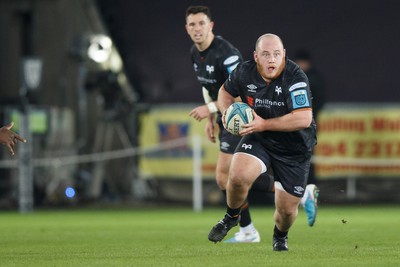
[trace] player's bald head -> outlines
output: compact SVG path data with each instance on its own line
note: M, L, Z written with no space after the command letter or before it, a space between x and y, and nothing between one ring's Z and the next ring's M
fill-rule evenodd
M271 42L276 42L282 47L279 47L283 50L284 48L283 43L280 37L277 35L271 33L267 33L262 35L257 39L255 47L256 52L264 42L268 42L273 41Z

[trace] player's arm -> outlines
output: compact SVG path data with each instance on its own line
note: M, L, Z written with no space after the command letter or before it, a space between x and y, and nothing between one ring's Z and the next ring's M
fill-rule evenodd
M215 114L212 114L208 117L207 122L205 128L205 132L208 139L210 141L214 143L216 142L215 131Z
M204 87L202 87L202 91L204 100L210 113L210 114L214 114L218 112L217 101L213 101L209 94L209 91Z
M219 91L218 96L218 107L221 112L225 112L228 108L235 100L235 99L231 94L226 91L224 85L222 85Z
M193 109L189 114L191 116L197 120L200 121L205 118L209 117L214 114L218 112L217 102L212 100L209 94L207 89L203 87L202 89L203 91L203 96L205 103L205 105L199 106Z
M307 128L311 125L312 119L312 111L310 107L305 109L301 109L293 111L292 112L280 117L264 120L263 127L265 130L272 131L283 131L287 132L291 131L295 131Z
M7 125L0 128L0 144L3 144L7 146L9 150L11 155L13 155L15 154L14 150L14 146L16 145L18 141L22 142L26 142L26 140L11 130L14 124L12 121L11 123Z
M245 135L256 132L269 131L275 131L288 132L301 130L307 128L311 125L312 121L312 112L311 108L305 108L292 111L292 112L287 114L280 117L272 118L268 119L264 119L259 116L253 111L254 120L250 123L244 126L245 129L240 132L240 135Z
M218 96L218 107L222 114L222 121L225 128L226 126L225 119L225 115L226 111L231 104L235 102L235 98L229 93L226 91L224 85L222 85L219 91Z

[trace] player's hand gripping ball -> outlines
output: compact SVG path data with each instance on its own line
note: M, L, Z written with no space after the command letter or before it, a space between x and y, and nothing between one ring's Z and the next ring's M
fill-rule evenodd
M245 103L241 102L235 102L231 106L230 105L226 111L225 116L226 127L227 131L234 135L239 135L239 131L243 130L243 125L250 123L254 119L253 116L251 107Z

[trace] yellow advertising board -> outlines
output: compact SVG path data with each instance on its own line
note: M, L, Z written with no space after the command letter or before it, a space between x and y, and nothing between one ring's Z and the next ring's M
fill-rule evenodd
M384 176L386 177L391 176L400 177L400 106L386 105L377 106L367 105L362 106L356 105L332 106L322 111L319 116L317 124L318 128L318 143L315 149L316 174L320 178L338 177L347 176L368 176L375 177Z
M140 173L143 178L149 178L153 177L162 178L192 178L193 174L193 135L201 136L201 168L203 178L215 179L215 170L219 148L219 144L210 142L205 136L205 130L206 120L199 122L189 116L189 113L197 104L191 105L160 106L151 108L147 113L141 113L140 120L139 147L144 151L139 158L139 165ZM156 148L145 152L148 147Z

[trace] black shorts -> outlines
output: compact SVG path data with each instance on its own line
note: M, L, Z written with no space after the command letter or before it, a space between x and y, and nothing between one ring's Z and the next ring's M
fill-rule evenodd
M219 131L220 151L225 153L232 154L233 154L242 137L241 136L233 135L226 130L223 126L221 120L218 120L219 130Z
M232 154L233 154L242 137L230 134L225 128L222 128L219 133L220 149L220 151L225 153Z
M307 182L310 165L311 153L292 155L279 155L262 143L262 139L255 134L243 136L235 152L235 153L240 152L252 155L260 159L265 164L267 168L271 168L274 175L274 180L280 182L285 191L294 196L299 197L303 197Z

